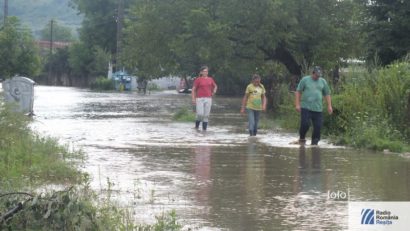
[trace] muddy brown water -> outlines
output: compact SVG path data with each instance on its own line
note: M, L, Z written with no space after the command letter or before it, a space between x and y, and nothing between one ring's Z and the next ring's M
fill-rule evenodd
M137 222L151 224L155 222L155 216L172 210L176 210L178 221L187 230L347 230L348 201L410 201L410 160L398 155L369 152L334 146L323 140L318 147L288 145L297 138L296 131L292 133L262 130L256 139L249 139L246 129L246 118L239 115L240 99L217 96L214 100L208 132L204 133L193 130L193 123L172 121L172 114L184 107L190 108L190 95L178 94L174 91L154 92L148 95L141 95L136 93L98 92L74 88L35 86L35 95L33 128L43 134L58 138L61 142L86 152L85 163L80 167L91 175L91 188L105 193L109 188L114 199L124 206L134 211Z

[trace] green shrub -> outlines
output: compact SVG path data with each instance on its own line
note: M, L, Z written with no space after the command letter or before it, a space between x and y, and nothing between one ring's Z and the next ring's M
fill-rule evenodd
M94 90L114 90L114 84L112 80L105 77L98 77L92 84L91 82L90 88Z
M402 150L406 139L410 138L410 118L408 118L410 93L410 63L397 63L381 69L375 70L371 73L356 73L352 71L346 78L349 78L343 86L343 91L338 95L333 96L333 103L334 113L332 116L325 118L325 129L329 132L340 136L344 136L343 140L352 146L369 148L379 150L387 149L392 150ZM402 143L401 147L397 144Z
M343 134L345 142L350 145L354 147L371 149L381 151L387 149L395 152L399 152L403 151L405 144L404 144L402 136L399 131L395 130L387 118L383 118L377 114L359 113L361 112L353 114L355 115L355 119L351 121L348 130Z

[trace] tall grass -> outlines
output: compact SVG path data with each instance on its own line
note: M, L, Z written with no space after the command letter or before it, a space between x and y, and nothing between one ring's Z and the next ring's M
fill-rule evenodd
M81 152L68 152L67 148L60 146L55 139L41 137L33 132L28 128L29 118L22 114L15 112L3 104L0 108L0 182L12 181L16 185L25 185L31 182L43 183L64 182L79 182L83 176L70 161L74 156L81 157Z
M326 118L326 127L329 133L333 133L339 137L339 141L356 147L362 147L380 150L387 149L398 152L403 151L408 148L407 142L410 137L410 119L409 115L410 91L410 62L394 63L387 67L378 69L371 72L349 72L340 94L333 96L334 115Z

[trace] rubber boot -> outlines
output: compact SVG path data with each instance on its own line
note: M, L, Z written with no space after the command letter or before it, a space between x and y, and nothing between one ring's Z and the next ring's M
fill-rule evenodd
M200 121L195 121L195 129L199 129Z
M203 132L204 131L208 130L207 129L208 122L203 122L202 125Z

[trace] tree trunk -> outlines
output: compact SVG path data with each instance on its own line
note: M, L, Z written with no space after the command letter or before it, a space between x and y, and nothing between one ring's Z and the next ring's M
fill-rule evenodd
M291 53L285 48L281 46L278 46L274 51L273 55L270 57L274 60L276 60L280 62L285 65L288 70L292 76L299 76L299 79L302 73L301 69L301 65L297 62Z
M296 90L297 83L298 83L301 77L302 71L301 65L299 64L289 50L285 48L282 44L278 44L278 45L274 50L270 49L266 49L262 47L258 47L265 53L266 57L266 60L275 60L283 64L287 69L291 75L290 76L290 84L289 89L292 91Z

